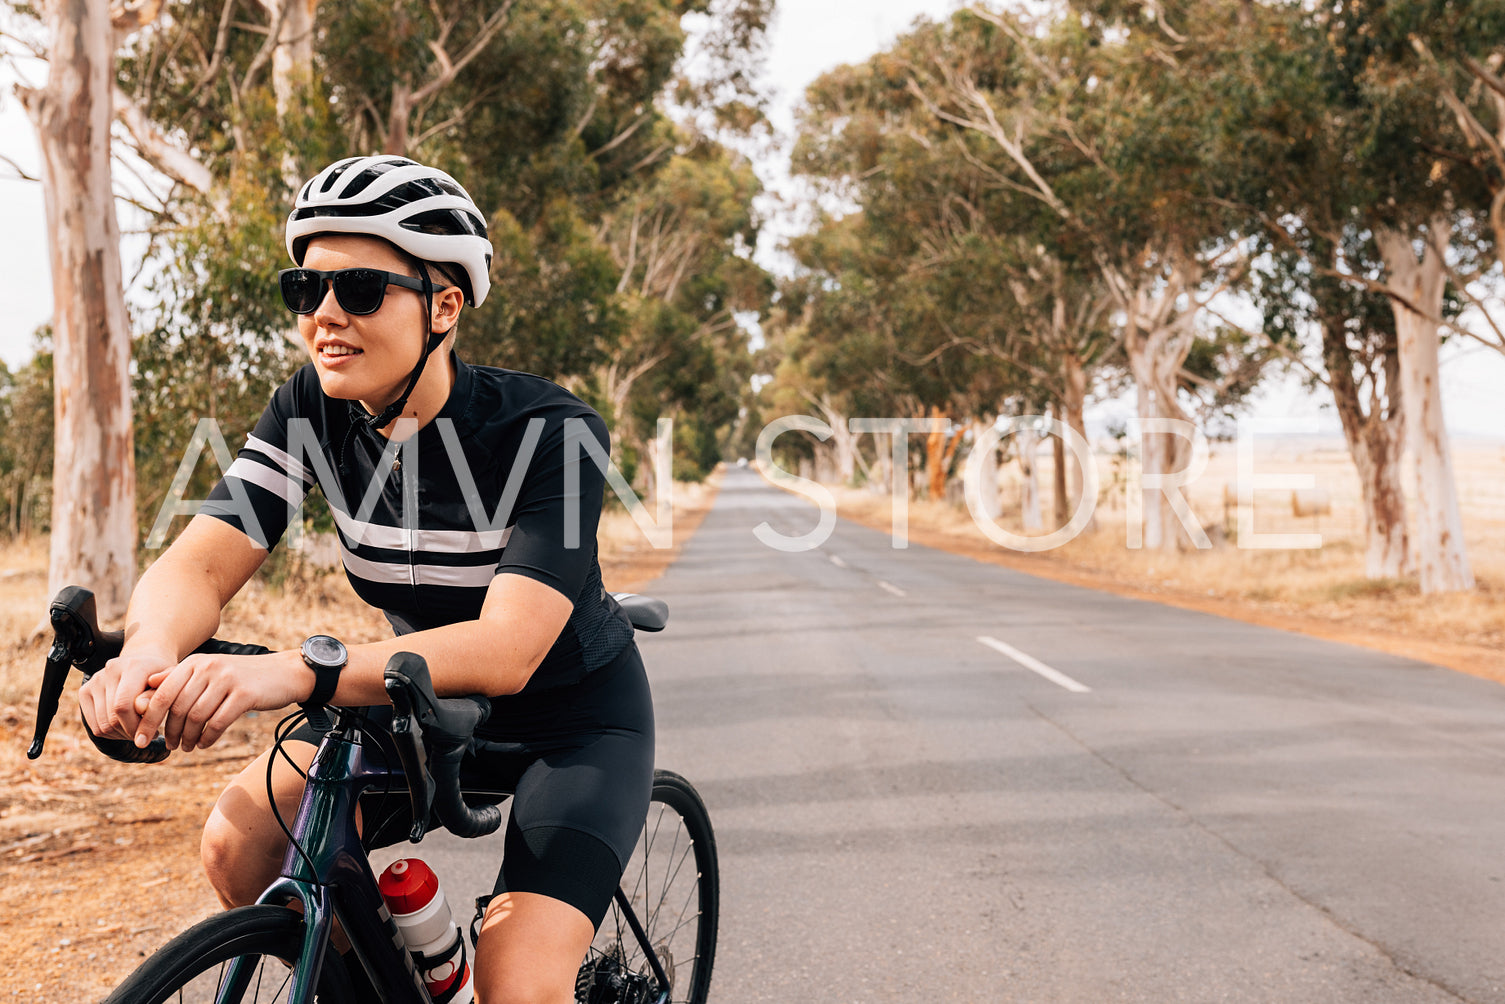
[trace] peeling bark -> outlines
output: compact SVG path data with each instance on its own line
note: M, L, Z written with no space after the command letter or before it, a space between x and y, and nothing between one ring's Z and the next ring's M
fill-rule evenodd
M1341 323L1328 320L1323 325L1324 354L1330 386L1351 457L1358 472L1364 505L1366 550L1366 576L1371 579L1397 578L1410 572L1406 512L1400 464L1403 445L1403 401L1400 395L1397 352L1393 343L1386 354L1383 372L1388 408L1378 399L1382 396L1372 389L1367 413Z
M1400 387L1404 406L1405 447L1411 461L1408 467L1416 506L1408 543L1411 559L1424 594L1472 589L1475 583L1467 556L1442 405L1439 368L1440 335L1434 318L1440 316L1446 281L1446 252L1451 227L1443 217L1435 217L1426 228L1419 258L1410 235L1388 228L1377 228L1375 238L1388 271L1388 286L1400 295L1391 298L1396 317Z
M928 495L931 501L941 501L945 496L945 488L950 466L966 428L960 424L948 434L949 421L937 407L932 406L929 419L931 426L926 443L926 468L928 476Z
M1124 346L1137 391L1137 413L1143 427L1151 419L1190 422L1177 397L1177 378L1195 340L1195 307L1183 310L1178 302L1193 291L1199 278L1196 269L1177 264L1166 277L1147 277L1131 290L1122 280L1118 284L1126 317ZM1175 515L1167 496L1161 489L1144 488L1143 493L1144 547L1150 549L1173 549L1191 545L1191 535ZM1141 465L1143 474L1164 477L1184 469L1190 458L1191 442L1185 437L1162 433L1142 434Z
M130 343L110 172L110 124L113 108L113 34L108 4L97 0L64 0L46 5L52 47L46 86L18 91L38 133L54 292L56 453L49 584L52 593L71 583L94 591L102 618L123 615L135 577L135 486L129 369Z

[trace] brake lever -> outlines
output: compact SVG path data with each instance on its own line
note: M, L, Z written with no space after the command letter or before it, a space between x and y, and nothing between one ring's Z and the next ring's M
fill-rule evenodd
M427 664L416 654L399 652L390 659L384 672L384 686L393 706L392 734L402 768L409 787L412 804L412 820L408 840L414 843L420 842L426 832L435 793L433 780L428 767L428 756L419 719L425 709L415 706L414 691L410 681L419 672L427 680Z
M37 719L32 740L27 753L28 758L34 760L41 756L47 734L55 717L68 672L71 666L64 646L56 638L47 658L38 700Z
M27 756L34 760L40 757L71 667L79 668L87 681L121 650L124 632L99 630L94 596L88 589L70 585L59 592L49 607L49 618L54 630L54 641L48 655L38 700L37 722ZM159 763L169 756L165 739L158 735L144 748L139 748L130 740L98 737L84 720L84 727L92 744L101 752L117 761L131 763Z

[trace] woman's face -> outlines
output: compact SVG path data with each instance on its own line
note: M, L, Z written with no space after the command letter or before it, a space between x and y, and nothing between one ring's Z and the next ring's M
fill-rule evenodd
M333 291L332 284L326 283L323 298L314 313L298 316L299 330L314 364L324 393L331 398L360 401L374 414L399 397L422 352L425 340L423 292L394 285L388 286L381 306L375 313L355 316L344 311ZM375 238L350 235L320 235L310 240L302 265L307 268L330 271L354 267L376 268L418 278L411 265L387 243ZM435 330L444 330L444 324L435 324ZM442 278L435 285L442 289Z

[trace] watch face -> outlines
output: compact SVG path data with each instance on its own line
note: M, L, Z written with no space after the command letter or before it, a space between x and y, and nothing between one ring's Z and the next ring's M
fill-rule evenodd
M327 635L315 635L308 638L304 643L302 650L305 659L317 664L332 667L342 667L348 658L346 648L339 640Z

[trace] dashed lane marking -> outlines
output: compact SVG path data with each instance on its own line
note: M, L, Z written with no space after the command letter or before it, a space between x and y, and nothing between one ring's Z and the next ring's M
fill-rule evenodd
M1090 693L1091 688L1079 682L1006 643L988 636L978 636L977 641L986 646L1006 656L1020 665L1069 691L1076 693Z
M882 580L878 580L877 585L886 591L897 597L906 597L907 593L902 589Z

